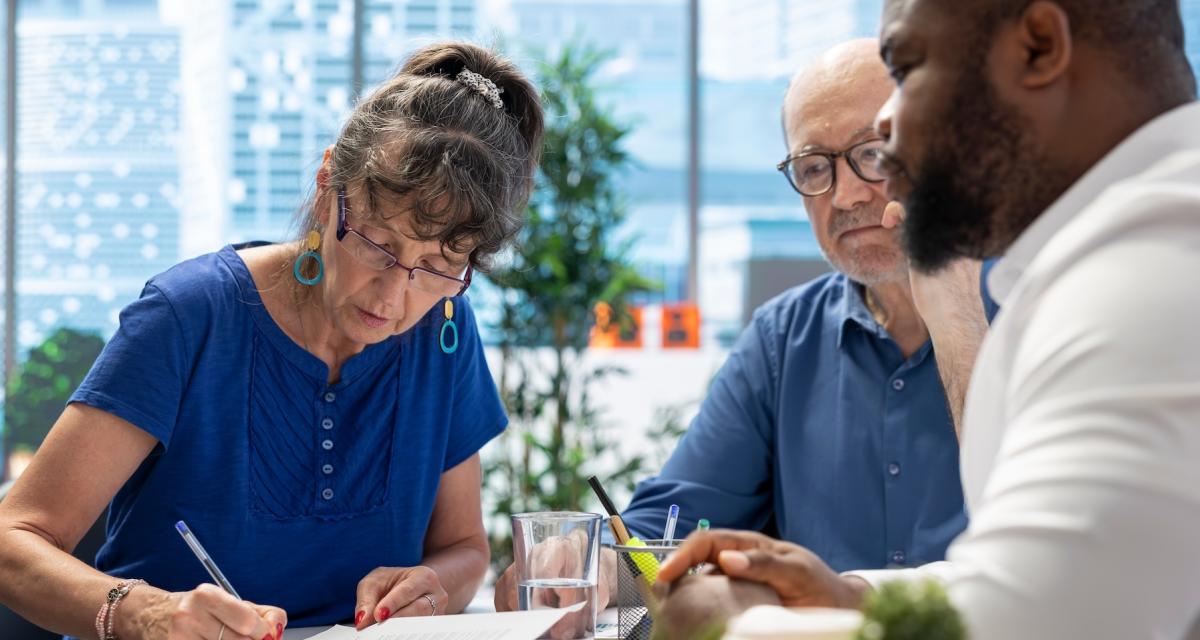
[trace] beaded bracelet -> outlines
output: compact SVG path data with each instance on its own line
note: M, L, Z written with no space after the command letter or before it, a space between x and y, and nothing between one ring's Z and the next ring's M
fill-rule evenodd
M135 587L142 584L146 584L145 580L134 579L122 581L108 592L105 600L97 614L95 625L98 638L102 640L117 640L114 631L115 612L121 600Z

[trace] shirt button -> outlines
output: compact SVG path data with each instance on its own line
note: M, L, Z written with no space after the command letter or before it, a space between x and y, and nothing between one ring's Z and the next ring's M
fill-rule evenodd
M900 550L896 550L891 553L890 558L892 564L899 565L903 565L905 562L906 556L904 552Z
M322 468L322 472L327 475L329 475L333 473L333 466L330 464L325 464Z
M322 495L323 499L327 500L331 500L333 496L333 489L327 488L322 491Z
M333 427L333 423L332 419L327 417L328 418L323 419L321 425L325 430L331 430Z
M331 439L327 439L322 442L321 446L324 450L328 451L332 449L334 445Z
M336 398L336 394L331 391L324 394L324 400L329 403L333 403Z
M895 462L893 462L887 465L887 470L890 475L894 477L899 476L901 472L901 468L899 464Z
M902 391L905 386L905 381L899 378L892 381L892 388L896 391Z

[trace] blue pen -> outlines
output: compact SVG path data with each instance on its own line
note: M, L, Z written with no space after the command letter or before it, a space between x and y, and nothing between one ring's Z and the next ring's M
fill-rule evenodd
M668 543L673 540L679 514L679 506L676 504L671 504L669 510L664 532L663 539L664 543Z
M231 584L220 570L201 544L182 519L176 523L175 527L186 543L202 564L216 583L231 595L240 600L242 600Z

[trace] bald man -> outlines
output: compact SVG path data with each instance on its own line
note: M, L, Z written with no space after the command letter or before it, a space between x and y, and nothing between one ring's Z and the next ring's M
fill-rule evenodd
M658 477L642 482L623 517L632 534L645 539L661 539L669 505L681 506L677 538L687 536L702 517L716 527L761 530L815 550L833 566L843 570L917 565L942 559L948 544L966 525L958 468L958 443L926 323L915 304L906 257L899 247L897 228L883 219L888 200L875 162L883 143L873 130L873 120L893 89L874 40L861 40L835 47L794 78L785 97L783 116L787 156L778 169L801 198L822 252L836 271L788 291L759 308L714 381L702 407ZM987 324L980 296L978 262L919 281L919 297L934 301L946 296L966 298L967 304L930 304L930 308L974 309L967 319L954 321L982 333ZM496 606L503 611L517 606L511 567L497 585ZM614 577L615 558L606 553L602 568L601 607L607 601ZM973 361L973 353L952 355ZM953 397L957 386L947 379Z

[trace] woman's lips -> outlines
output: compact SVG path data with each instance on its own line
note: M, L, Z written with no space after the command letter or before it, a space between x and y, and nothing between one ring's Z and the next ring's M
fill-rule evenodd
M376 316L356 307L359 314L360 318L364 324L371 328L378 328L383 326L389 321L385 318Z

